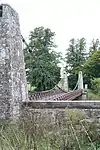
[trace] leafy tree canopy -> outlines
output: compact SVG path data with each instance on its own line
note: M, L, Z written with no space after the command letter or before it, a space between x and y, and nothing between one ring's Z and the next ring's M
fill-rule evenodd
M53 50L56 46L54 43L54 38L55 34L53 31L52 33L50 29L47 28L46 30L44 27L37 27L39 28L35 28L34 31L31 31L29 39L29 43L28 47L26 47L24 51L25 57L26 69L28 69L27 74L27 78L29 82L32 86L35 86L37 91L41 91L50 89L54 87L58 82L60 79L60 67L58 67L59 61L60 63L61 53L58 53ZM29 47L30 47L32 51L33 52L29 53L28 48Z
M78 66L79 70L84 63L86 56L86 40L83 38L76 40L75 39L71 39L70 41L69 48L65 51L67 51L66 54L66 63L70 69L67 71L73 70L73 68L77 68Z
M89 54L92 55L95 51L100 50L100 43L99 39L93 39L91 45L89 49Z
M66 59L65 57L66 65L66 72L69 73L69 86L72 90L76 84L78 76L78 72L82 70L84 65L84 61L85 62L87 57L86 48L86 42L85 38L80 38L82 39L76 39L78 40L72 39L70 41L69 47L66 51Z
M92 78L99 78L100 76L100 50L98 50L94 52L88 59L84 66L84 70L88 76L90 76Z
M92 87L91 87L93 91L94 92L100 95L100 78L95 78L91 81L92 83Z

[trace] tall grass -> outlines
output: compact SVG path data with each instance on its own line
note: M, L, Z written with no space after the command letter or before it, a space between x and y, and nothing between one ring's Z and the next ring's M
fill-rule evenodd
M49 123L44 121L46 120L35 120L35 121L27 119L21 119L21 120L14 123L7 121L0 121L0 150L94 150L99 149L100 141L100 128L96 122L88 122L84 119L84 115L80 113L82 112L77 110L73 111L71 110L66 113L66 118L63 118L61 122L57 121Z

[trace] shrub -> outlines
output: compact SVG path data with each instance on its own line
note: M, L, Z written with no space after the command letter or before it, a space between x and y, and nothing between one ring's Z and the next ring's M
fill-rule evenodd
M92 89L94 92L95 93L96 93L100 94L100 78L93 78L95 79L91 81L92 85Z

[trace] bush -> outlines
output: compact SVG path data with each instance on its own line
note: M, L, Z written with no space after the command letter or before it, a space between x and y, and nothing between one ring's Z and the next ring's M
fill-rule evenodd
M97 93L92 92L94 91L88 90L87 99L88 100L93 100L91 101L96 100L100 100L100 95Z
M91 81L92 85L92 89L94 92L95 93L100 94L100 78L93 78L95 79Z

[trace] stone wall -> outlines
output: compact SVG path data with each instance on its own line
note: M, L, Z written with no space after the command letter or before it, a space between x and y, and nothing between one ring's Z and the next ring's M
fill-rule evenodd
M69 120L68 118L70 117L74 119L76 119L80 121L82 120L86 120L88 122L99 122L100 124L100 109L66 109L68 108L64 109L57 109L59 108L55 109L34 109L27 107L25 108L24 108L22 112L21 119L31 120L35 122L43 122L49 124L61 123L65 121L65 122Z
M24 60L22 46L21 35L18 15L15 10L12 9L9 5L5 4L2 5L3 8L2 13L2 17L0 17L0 118L13 118L18 114L19 114L20 107L20 103L23 101L27 101L28 99L27 89L26 78Z

